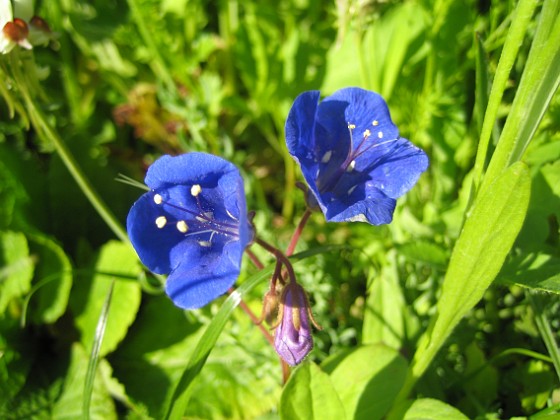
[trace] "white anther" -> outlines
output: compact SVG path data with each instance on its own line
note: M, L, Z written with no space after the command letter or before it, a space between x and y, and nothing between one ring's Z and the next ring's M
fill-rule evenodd
M363 134L364 139L365 138L367 138L371 135L371 131L368 129L366 129Z
M380 131L378 133L378 138L381 139L383 138L383 133L384 132Z
M160 217L156 218L155 223L158 228L161 229L167 224L167 220L165 216L158 216Z
M188 227L187 223L183 220L181 220L177 222L176 227L178 231L182 233L186 233L188 231Z
M209 241L199 240L198 242L200 246L205 247L209 247L213 244Z
M158 194L155 194L153 197L154 202L158 205L162 203L163 199L162 201L162 196Z
M375 120L373 120L372 124L373 126L377 126L379 125L379 121Z
M198 184L194 184L191 188L191 190L190 191L192 196L195 197L199 195L202 190L201 186Z
M355 160L352 160L346 169L347 172L352 172L350 171L354 170L356 164Z
M209 211L208 212L204 212L200 215L195 217L196 220L200 222L206 222L213 219L213 212Z
M356 128L356 125L351 123L348 123L348 129L352 130Z
M323 156L321 160L322 163L328 163L330 160L332 156L332 151L327 151Z

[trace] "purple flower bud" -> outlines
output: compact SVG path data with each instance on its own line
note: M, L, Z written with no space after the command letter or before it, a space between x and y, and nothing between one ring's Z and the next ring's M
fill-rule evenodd
M280 299L279 323L275 331L275 347L276 351L289 365L294 366L300 363L313 348L313 342L309 318L310 314L308 302L305 292L299 284L292 282L285 286Z

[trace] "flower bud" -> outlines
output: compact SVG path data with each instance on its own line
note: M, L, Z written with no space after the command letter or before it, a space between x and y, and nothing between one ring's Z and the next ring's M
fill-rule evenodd
M280 300L280 309L278 318L278 325L275 331L275 348L280 357L290 365L294 366L300 363L313 348L313 342L310 324L310 312L307 297L304 290L299 284L293 282L286 285L283 290Z

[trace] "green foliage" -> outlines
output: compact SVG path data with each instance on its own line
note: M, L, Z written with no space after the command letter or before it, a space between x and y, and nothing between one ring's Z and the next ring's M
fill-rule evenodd
M560 12L560 0L501 2L435 0L322 2L315 0L244 1L148 0L38 2L37 12L56 33L49 45L0 55L0 418L294 418L435 419L551 417L560 413L560 352L558 348L560 271ZM287 377L262 331L241 309L242 303L258 316L274 264L264 252L251 248L267 268L258 271L247 258L234 293L197 311L182 312L162 293L162 279L143 270L122 229L128 209L142 191L114 180L121 174L141 182L147 166L160 155L202 150L226 157L241 168L258 235L285 249L306 203L295 182L302 179L284 145L283 126L292 100L304 90L321 89L323 96L348 85L369 88L385 96L402 135L428 152L431 166L411 192L399 200L391 225L327 224L320 214L311 216L292 259L298 280L308 292L314 316L323 329L314 331L315 345L307 360Z

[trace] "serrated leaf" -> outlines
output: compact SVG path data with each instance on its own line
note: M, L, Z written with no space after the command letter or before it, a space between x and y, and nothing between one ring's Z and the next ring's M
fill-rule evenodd
M383 418L387 413L404 383L408 367L406 361L397 351L382 345L366 345L347 353L340 358L334 357L324 362L323 367L325 372L330 373L331 381L341 400L348 418L370 420Z
M34 261L29 252L27 239L23 233L8 231L0 231L0 313L4 313L8 305L12 299L22 296L30 290L31 282L34 271Z
M415 401L407 411L404 417L404 420L423 420L427 419L434 420L467 420L468 418L457 409L439 400L428 398L423 398Z
M330 418L339 420L343 420L349 418L346 414L343 406L328 374L322 371L318 366L311 362L305 362L294 371L286 384L281 397L279 411L281 419L293 420L324 419Z
M103 342L100 352L101 356L113 351L124 337L135 318L140 304L141 294L140 285L135 280L141 271L136 254L129 245L116 241L111 241L103 246L95 265L95 275L90 279L85 279L76 282L75 295L71 301L71 306L75 315L76 325L81 333L81 341L89 352L92 346L99 317L112 280L116 279Z
M72 267L70 261L60 246L47 236L39 234L29 235L31 249L37 257L37 264L34 277L36 290L30 297L31 299L29 308L31 320L37 324L44 323L54 323L65 311L68 304L69 297L72 284Z

